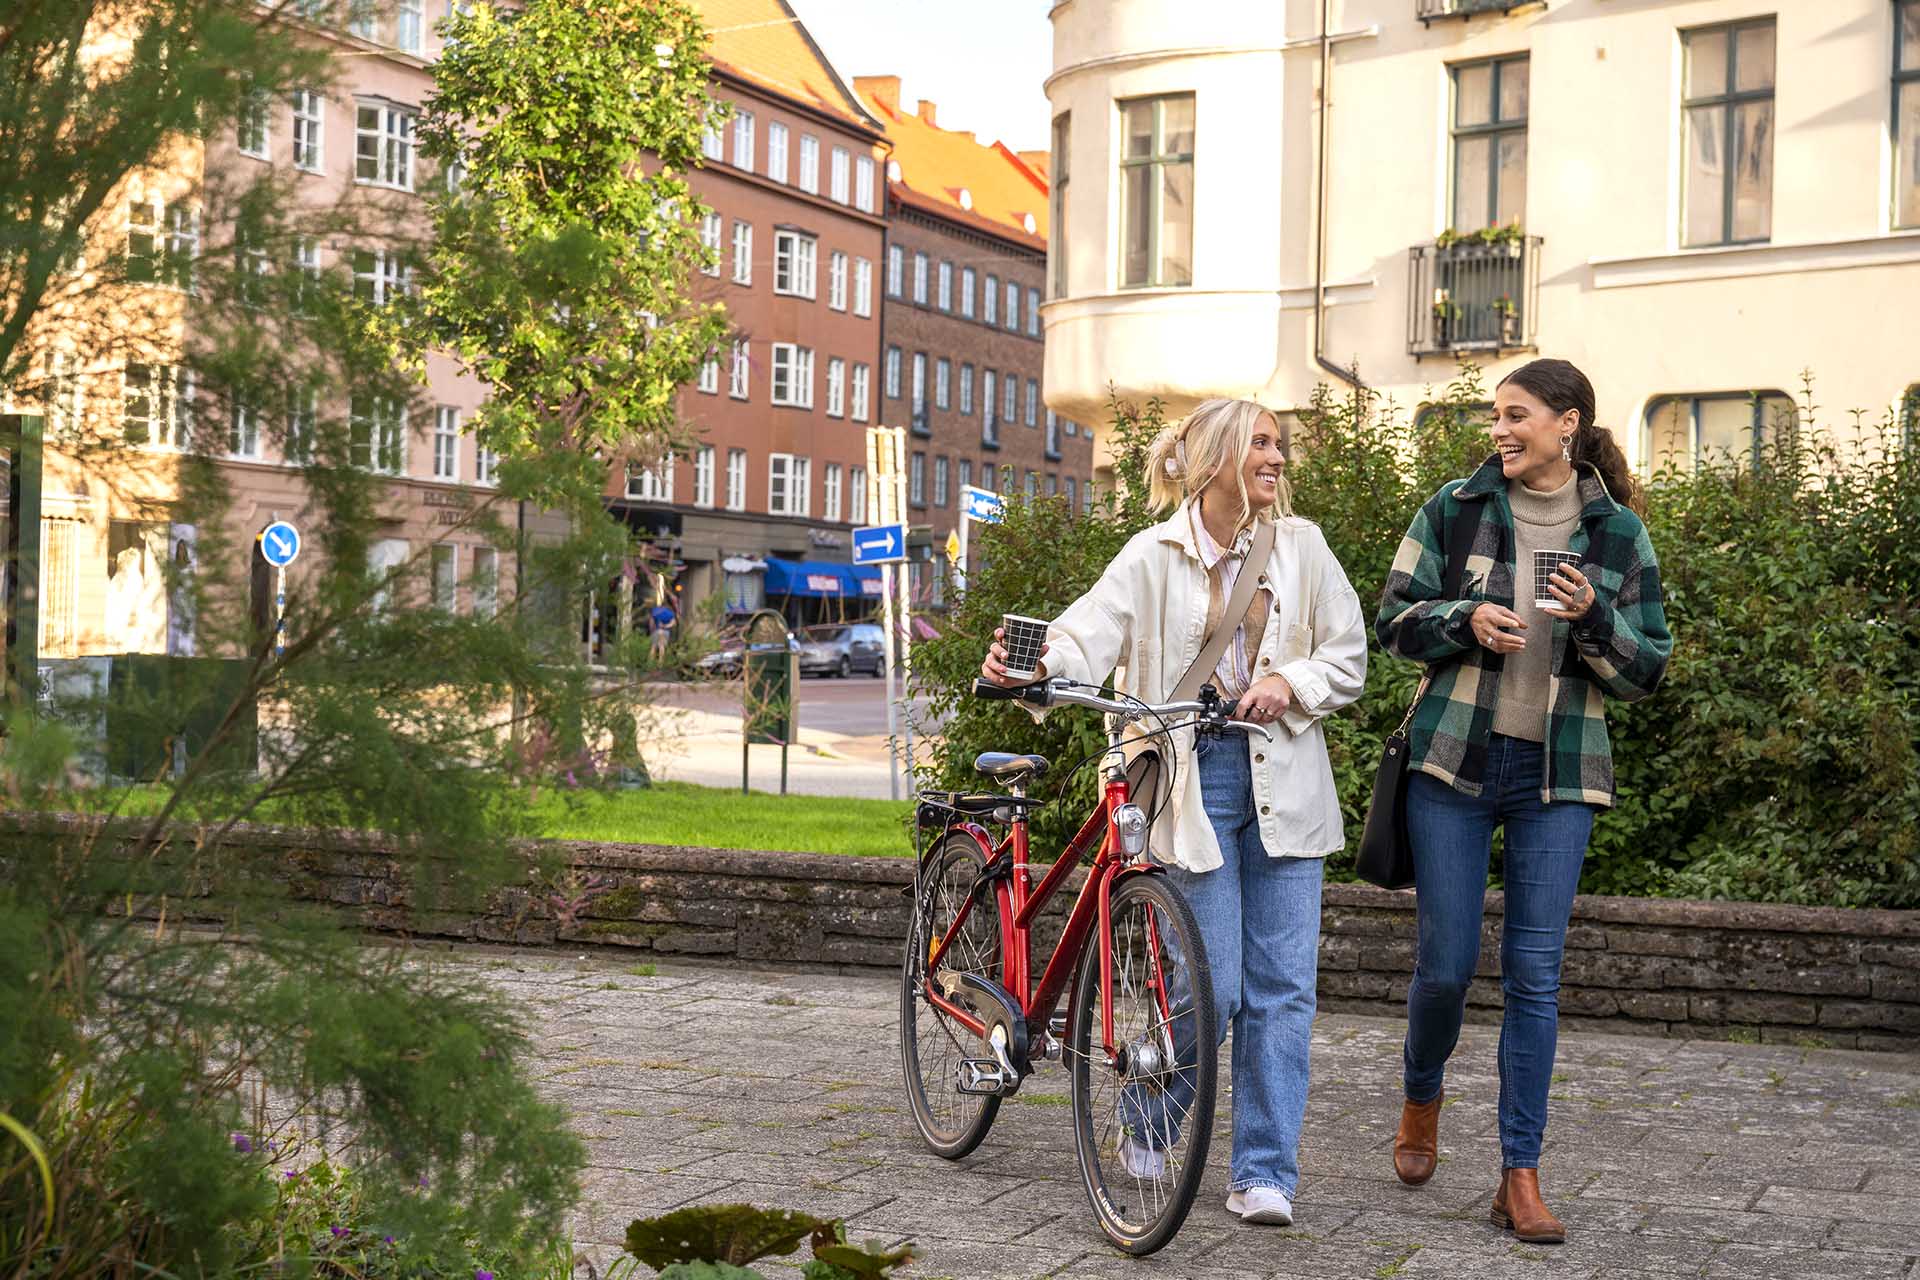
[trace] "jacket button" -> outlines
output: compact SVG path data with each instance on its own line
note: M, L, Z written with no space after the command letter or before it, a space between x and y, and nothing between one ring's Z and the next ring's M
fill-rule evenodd
M1271 666L1272 660L1270 656L1266 657L1263 657L1261 661L1262 666Z
M1270 814L1270 806L1263 805L1260 812L1264 815Z
M1264 754L1256 754L1254 758L1255 763L1264 763L1265 759Z

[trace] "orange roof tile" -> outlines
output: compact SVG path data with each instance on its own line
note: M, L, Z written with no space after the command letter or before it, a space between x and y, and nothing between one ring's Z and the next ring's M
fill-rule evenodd
M709 34L708 56L716 65L748 82L832 115L861 130L875 130L876 123L846 86L785 0L692 0Z
M1034 164L1002 143L981 144L972 133L940 128L935 104L923 100L913 115L900 108L898 77L856 77L854 91L864 107L879 120L893 145L892 160L899 165L899 180L889 180L890 192L904 203L1041 249L1046 245L1049 192L1043 152Z

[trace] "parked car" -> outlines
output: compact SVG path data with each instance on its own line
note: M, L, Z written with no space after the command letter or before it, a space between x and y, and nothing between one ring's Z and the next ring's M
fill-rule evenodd
M880 626L868 623L822 625L806 628L800 635L800 670L802 674L837 675L844 678L862 670L878 677L884 673L884 635Z
M738 679L741 675L744 650L744 641L738 630L732 630L721 637L720 647L698 659L692 664L695 675L727 679ZM759 641L752 646L755 653L768 653L782 650L785 646L780 641Z

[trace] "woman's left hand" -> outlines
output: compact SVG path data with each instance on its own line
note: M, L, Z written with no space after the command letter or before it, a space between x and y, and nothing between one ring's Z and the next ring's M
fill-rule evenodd
M1293 691L1285 677L1275 674L1256 681L1240 699L1234 711L1234 718L1254 723L1267 723L1279 720L1293 703Z
M1541 610L1553 617L1570 622L1577 622L1584 618L1593 607L1596 599L1596 589L1581 571L1570 563L1561 563L1547 581L1548 592L1559 602L1558 606Z

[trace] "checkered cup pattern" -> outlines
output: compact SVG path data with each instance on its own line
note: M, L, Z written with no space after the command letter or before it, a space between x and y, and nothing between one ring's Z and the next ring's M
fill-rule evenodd
M1535 550L1533 554L1533 570L1534 604L1537 609L1559 608L1560 602L1549 590L1548 583L1558 566L1564 563L1579 567L1581 556L1573 552L1546 550Z
M1041 652L1046 640L1048 621L1010 613L1003 615L1003 644L1007 652L1006 665L1008 675L1017 680L1034 680L1039 674Z

